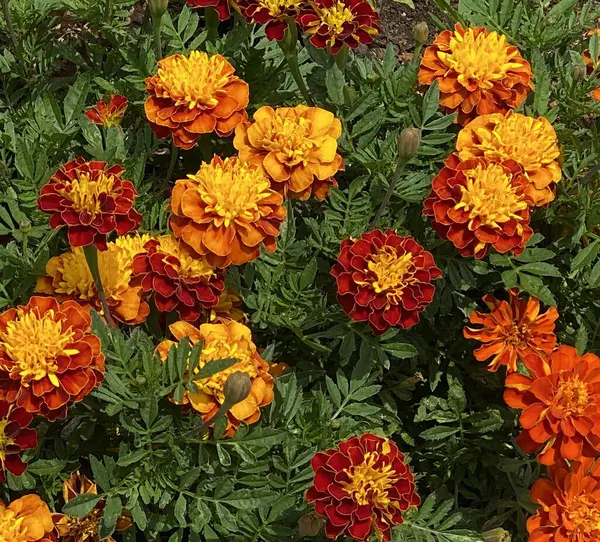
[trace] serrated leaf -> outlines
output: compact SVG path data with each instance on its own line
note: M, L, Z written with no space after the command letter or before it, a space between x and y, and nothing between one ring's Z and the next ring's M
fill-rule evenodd
M336 63L326 71L325 82L329 98L334 105L342 105L344 102L344 96L343 91L345 84L345 80L344 75Z
M99 532L101 539L107 538L114 532L117 521L123 510L123 508L120 496L116 495L112 495L107 498L103 511L103 514Z
M326 376L325 379L328 392L335 405L339 408L341 404L341 393L333 380L328 376Z
M236 358L222 358L224 359L213 360L206 363L194 376L194 380L199 380L203 378L207 378L212 376L234 365L240 361Z
M438 85L436 80L429 88L425 94L423 98L421 118L421 126L423 127L428 120L433 116L438 109L439 105L440 92Z
M459 428L456 428L444 426L437 426L424 431L420 434L421 438L428 440L439 440L447 438L455 434L459 431Z
M187 521L186 517L187 513L187 501L184 495L180 494L175 504L174 513L176 519L180 527L187 527Z
M97 495L86 493L74 498L64 505L62 510L64 514L79 517L84 517L91 511L102 498L102 495Z

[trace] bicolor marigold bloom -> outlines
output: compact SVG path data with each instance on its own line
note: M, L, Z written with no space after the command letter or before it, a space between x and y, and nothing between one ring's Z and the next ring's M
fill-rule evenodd
M597 457L600 453L600 357L590 353L580 357L574 347L562 345L546 359L536 354L525 356L524 363L532 376L514 373L507 376L504 398L509 407L523 410L519 419L523 430L516 440L525 453L538 453L538 462L544 465L552 465L561 459L574 460Z
M108 128L112 126L116 126L120 124L127 108L128 102L126 97L119 95L113 95L108 104L104 101L98 101L95 106L88 108L85 112L88 119L95 124Z
M338 444L336 448L315 454L311 462L315 474L313 484L306 493L307 502L315 502L315 512L325 519L327 537L333 539L345 535L355 540L368 541L374 532L379 540L391 541L391 527L404 523L402 513L412 506L419 506L420 499L416 492L413 474L404 460L404 456L393 441L368 433L358 437L353 437Z
M107 168L106 162L94 161L87 162L81 157L64 164L51 178L49 182L42 187L38 201L39 209L50 214L50 228L66 226L70 245L75 247L93 244L100 250L106 250L107 235L113 232L124 235L138 228L142 218L133 207L137 194L132 182L120 178L125 169L117 165Z
M9 472L16 476L20 476L26 470L27 464L21 459L20 454L24 450L33 448L37 446L37 435L35 430L28 427L34 417L23 408L2 400L0 400L0 484L6 480L5 471Z
M121 237L107 244L107 250L98 253L98 265L100 276L111 313L114 318L126 324L133 325L145 321L150 311L149 306L143 298L143 288L133 277L133 263L135 256L146 252L144 246L151 238L148 234ZM46 275L37 279L36 291L54 296L61 300L74 299L84 305L89 305L102 314L103 310L92 275L89 270L83 249L78 247L69 252L51 258L46 265Z
M224 21L230 18L231 14L229 4L229 0L186 0L188 6L192 8L202 8L213 7L217 12L220 21Z
M50 511L46 503L42 501L38 495L30 494L12 501L7 505L0 499L0 534L5 542L49 542L54 539L54 525Z
M203 311L207 311L218 304L220 295L224 288L223 273L209 265L205 257L199 256L181 244L170 234L150 241L145 246L147 251L135 257L133 264L133 274L140 277L144 292L154 292L154 298L157 309L164 312L176 310L182 320L193 322L197 320Z
M221 55L208 56L205 52L193 51L188 55L176 54L159 61L157 74L146 79L146 89L150 96L145 103L145 112L154 133L161 139L172 135L174 144L178 147L188 150L192 148L202 134L214 132L221 137L230 135L239 123L247 120L246 108L249 100L249 85L234 74L234 67Z
M185 179L176 181L171 197L171 206L173 213L170 220L170 226L176 237L188 245L199 254L204 256L212 267L225 267L232 263L236 266L259 258L261 245L270 253L276 249L276 238L279 234L281 223L286 215L282 196L271 189L269 181L259 167L244 163L237 157L222 159L215 155L210 164L204 162L197 173Z
M419 315L433 299L435 288L431 282L441 276L441 271L436 267L433 256L411 237L398 236L393 230L376 230L363 234L359 240L346 239L342 242L337 263L332 267L331 274L336 278L338 293L337 298L344 311L355 321L368 321L375 334L381 334L390 327L397 326L407 329L419 322Z
M260 408L273 402L273 378L269 373L269 364L260 356L252 339L250 329L244 325L234 321L226 321L214 324L203 324L197 328L186 322L180 321L171 325L170 330L178 342L187 336L192 345L202 341L202 350L196 372L206 365L209 361L233 357L239 360L236 364L207 378L193 379L197 392L186 390L183 404L190 404L193 409L200 413L205 421L210 419L224 402L224 386L227 379L232 373L240 372L248 375L251 380L251 390L247 398L231 407L228 412L226 435L233 436L242 421L250 425L260 419ZM162 360L166 360L170 349L176 342L166 340L158 345L157 350Z
M33 296L26 305L10 309L0 314L0 399L13 403L33 414L38 414L52 421L65 417L68 408L74 403L81 401L89 392L100 384L104 376L104 359L99 338L91 333L91 319L88 311L74 301L59 302L51 297Z
M274 109L269 106L263 106L254 114L252 123L241 123L236 129L234 145L239 152L240 160L262 167L271 179L273 189L287 197L304 200L314 194L316 198L322 200L327 196L330 185L338 186L333 177L343 166L341 157L337 152L337 140L341 134L341 122L330 112L320 108L300 105L293 108L285 107Z
M424 203L423 215L433 216L432 226L440 236L452 242L463 256L473 256L478 259L483 258L491 247L502 253L510 251L520 255L533 232L529 225L530 219L530 206L534 203L526 193L528 182L520 166L515 161L507 161L501 164L489 162L481 158L461 161L457 154L452 154L445 161L445 166L433 180L431 193Z
M345 45L351 48L355 48L360 44L366 45L372 42L374 38L381 30L378 25L379 15L366 0L309 0L305 9L301 11L297 18L297 22L304 32L310 36L310 41L315 47L328 49L331 54L335 54Z
M254 23L265 25L265 34L269 40L283 40L288 25L287 21L296 17L301 9L305 6L305 0L238 0L237 6L247 23Z
M560 153L557 142L556 131L545 117L534 118L510 111L506 116L498 113L477 117L459 132L456 146L460 160L465 160L481 157L491 162L501 163L510 160L517 162L523 169L525 175L529 181L526 192L536 206L543 205L553 200L555 196L554 184L560 181L562 174L560 165L557 160Z
M494 31L490 32L483 27L464 28L458 23L453 31L449 30L441 32L424 54L418 74L419 84L430 85L437 80L440 91L440 104L449 112L458 112L457 122L464 125L477 116L495 113L504 113L519 106L532 89L532 73L530 65L521 55L518 49L507 42L506 37Z
M550 307L545 313L541 312L539 299L530 296L528 300L518 298L518 289L509 289L509 301L498 300L491 294L484 295L483 300L489 309L489 314L475 311L470 314L470 326L466 326L463 331L465 338L478 340L484 344L473 352L475 357L479 362L492 358L488 365L488 371L495 372L502 366L506 366L508 374L518 371L517 362L525 359L528 354L550 355L556 346L557 339L554 333L555 323L559 315L555 307Z
M242 299L238 293L230 287L226 286L225 287L219 298L218 303L211 309L209 319L211 323L221 323L226 320L233 320L239 322L243 322L247 319L246 315L241 308L243 306Z

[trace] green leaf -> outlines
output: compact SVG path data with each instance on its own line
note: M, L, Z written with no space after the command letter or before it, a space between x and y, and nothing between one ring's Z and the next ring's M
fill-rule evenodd
M75 497L65 504L62 510L64 514L79 517L83 517L90 513L94 508L98 502L102 499L103 495L95 495L87 493Z
M543 262L534 262L523 265L519 268L519 272L524 271L537 275L541 276L562 277L562 274L559 269L555 266L551 264Z
M99 534L101 539L107 538L114 532L117 521L123 510L121 499L119 495L110 495L106 501L103 511L102 522L101 522Z
M556 306L556 300L548 288L540 278L526 274L519 274L519 280L521 288L539 298L545 305Z
M99 485L102 490L106 491L111 488L110 481L110 477L109 473L104 464L100 461L94 456L90 455L89 457L90 465L92 469L94 481Z
M342 105L344 102L343 90L345 85L345 80L344 75L338 66L335 64L330 68L326 72L325 82L329 98L334 105Z
M449 386L448 403L451 409L457 414L464 412L467 404L466 396L463 388L459 380L450 375L447 376Z
M435 81L429 88L425 94L423 99L422 110L421 126L423 127L426 123L435 113L438 109L439 105L439 99L440 95L437 81Z
M579 355L583 355L586 352L589 336L586 326L582 323L579 328L577 332L575 343L575 347L577 348Z
M351 394L351 399L354 401L362 401L376 394L381 390L382 386L380 385L371 385L369 386L362 387L358 389L358 390Z
M350 330L344 337L340 345L339 351L340 357L343 360L349 359L356 349L356 345L355 336L354 332Z
M314 283L317 273L318 268L316 259L314 257L301 273L299 283L299 290L305 290Z
M514 258L516 261L525 263L530 262L539 262L551 259L555 257L555 253L550 250L542 248L527 248L523 253L519 255Z
M223 359L215 360L207 362L194 376L194 380L198 380L203 378L207 378L216 374L234 365L240 361L236 358L225 358Z
M187 511L187 501L184 495L180 494L175 504L174 514L176 519L178 523L181 527L187 527L187 521L186 517Z
M50 460L39 460L33 463L29 463L27 470L30 474L34 474L38 476L54 476L61 472L62 469L66 466L67 462L59 459L54 459Z
M511 269L502 272L502 279L504 284L507 289L515 287L517 285L518 277L518 271Z
M341 394L338 388L332 379L328 376L325 377L326 384L329 394L335 405L338 409L341 404Z
M591 263L597 256L600 249L600 241L596 240L588 245L584 248L578 252L578 253L573 259L571 265L571 274L573 275Z
M567 12L573 8L580 0L560 0L548 13L545 18L550 21L559 17Z
M455 434L459 431L459 428L450 427L442 426L437 426L424 431L420 434L421 438L428 440L439 440L447 438Z
M128 466L132 464L136 463L140 461L144 458L149 455L150 451L147 449L139 449L125 456L119 458L116 465L123 466Z
M64 100L64 108L65 122L68 124L77 116L83 112L89 91L89 79L87 75L80 75L75 82L70 88Z
M404 359L413 357L417 355L417 349L413 345L406 343L392 343L390 344L382 344L381 346L383 350L389 353L394 357L400 359Z
M265 506L268 506L276 502L280 497L279 493L270 490L258 489L254 490L242 489L233 492L225 498L221 498L220 502L234 507L235 508L245 510L250 510Z

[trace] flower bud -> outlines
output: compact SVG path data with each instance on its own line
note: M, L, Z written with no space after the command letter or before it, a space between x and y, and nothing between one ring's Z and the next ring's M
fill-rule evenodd
M575 82L576 81L580 81L584 79L586 75L586 70L585 66L578 64L577 64L573 66L572 71L572 76Z
M409 160L417 154L421 141L421 131L414 127L411 127L403 129L398 138L398 155L401 160Z
M232 406L242 401L247 398L250 392L252 383L248 374L241 372L234 372L227 378L223 389L226 403Z
M429 34L428 24L424 21L421 21L414 25L412 34L415 41L417 45L422 45L427 42Z
M498 528L482 533L483 538L485 542L511 542L511 536L509 532L502 528Z
M159 20L167 9L169 1L167 0L148 0L148 5L152 19L155 20Z
M322 527L323 523L322 519L317 515L313 513L309 513L302 516L298 521L299 533L299 538L308 537L313 537L317 536L320 531Z
M31 226L32 226L30 221L26 219L22 220L19 225L19 229L22 233L26 234L30 232L31 230Z

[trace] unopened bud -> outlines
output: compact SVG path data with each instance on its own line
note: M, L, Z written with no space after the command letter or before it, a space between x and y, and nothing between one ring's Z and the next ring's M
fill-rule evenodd
M223 390L226 403L232 406L242 401L247 398L250 392L252 383L248 373L234 372L226 379Z
M308 537L314 537L318 535L322 527L323 523L322 519L317 515L313 513L309 513L302 516L298 521L299 533L299 538Z
M148 0L148 5L152 19L155 20L159 20L166 11L168 6L169 0Z
M586 75L586 67L580 64L576 64L572 69L572 74L574 81L580 81L584 79Z
M409 160L417 154L421 141L421 131L414 127L410 127L403 129L398 138L398 155L400 159Z
M412 34L415 41L417 45L422 45L427 42L429 35L429 31L427 23L425 21L421 21L416 24L413 28L413 32Z
M485 542L511 542L511 536L509 532L502 528L498 528L482 533L483 538Z
M31 230L31 223L29 220L25 219L24 220L20 222L19 227L20 231L25 234L29 233Z

